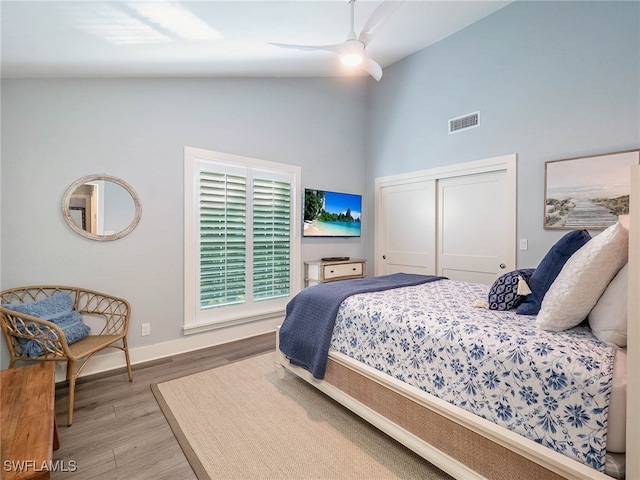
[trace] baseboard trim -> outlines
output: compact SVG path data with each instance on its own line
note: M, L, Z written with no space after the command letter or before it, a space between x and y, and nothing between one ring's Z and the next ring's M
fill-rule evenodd
M275 332L278 325L282 324L283 318L279 317L244 324L231 326L227 328L188 335L171 341L133 348L129 349L132 366L157 360L174 355L180 354L244 339L271 332ZM111 349L92 358L82 372L81 377L102 373L126 367L125 357L121 350ZM65 381L66 373L66 364L58 361L56 371L56 382Z

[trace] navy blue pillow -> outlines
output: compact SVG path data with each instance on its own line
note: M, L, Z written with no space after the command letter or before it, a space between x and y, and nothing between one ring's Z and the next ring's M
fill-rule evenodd
M591 239L591 237L587 230L576 230L568 233L559 240L556 244L552 246L533 273L528 283L530 289L532 293L525 298L517 308L517 314L526 315L535 315L539 312L543 298L551 285L563 267L566 262L571 256Z
M530 278L535 269L521 269L504 274L497 279L492 286L488 294L488 308L494 310L510 310L516 307L526 297L517 294L519 277L522 277L524 281L528 283Z

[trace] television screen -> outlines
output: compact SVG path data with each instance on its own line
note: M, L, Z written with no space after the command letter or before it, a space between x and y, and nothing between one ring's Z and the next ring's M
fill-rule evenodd
M304 208L304 227L303 236L308 237L359 237L361 233L361 216L362 196L357 194L342 193L309 189L305 189Z

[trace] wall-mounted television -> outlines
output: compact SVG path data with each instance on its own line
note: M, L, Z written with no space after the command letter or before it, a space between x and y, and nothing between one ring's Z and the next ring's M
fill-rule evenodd
M305 189L304 202L304 237L361 237L361 218L362 196L358 194L343 193L323 190Z

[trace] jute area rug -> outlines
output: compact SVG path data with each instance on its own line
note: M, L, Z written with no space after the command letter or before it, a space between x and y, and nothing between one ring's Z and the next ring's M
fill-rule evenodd
M283 381L276 378L273 352L185 377L151 386L155 395L198 479L301 479L450 479L448 475L390 438L299 378L288 372Z

